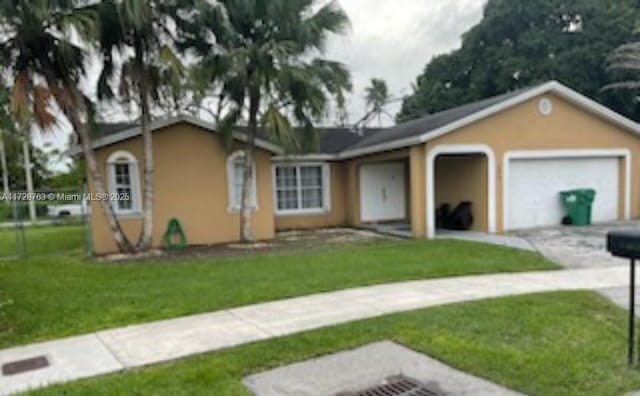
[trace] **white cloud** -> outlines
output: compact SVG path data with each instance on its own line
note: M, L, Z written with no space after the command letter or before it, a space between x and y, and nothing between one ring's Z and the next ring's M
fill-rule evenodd
M353 122L364 114L364 89L372 78L382 78L386 80L393 95L399 97L410 93L412 84L432 57L459 47L461 35L474 25L480 21L485 0L341 0L340 3L351 19L352 26L351 33L345 37L337 37L332 40L325 56L344 62L351 70L354 84L354 90L349 101L349 111ZM389 112L394 115L399 110L400 104L389 107ZM387 123L393 120L387 119Z

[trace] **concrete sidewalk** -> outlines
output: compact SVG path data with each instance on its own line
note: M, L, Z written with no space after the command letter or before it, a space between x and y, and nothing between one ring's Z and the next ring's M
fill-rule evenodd
M361 319L434 306L504 296L560 290L601 289L628 285L627 267L621 266L607 268L473 276L407 282L358 288L248 306L216 312L120 328L53 341L0 350L0 366L10 362L46 355L50 363L50 367L11 376L0 376L0 394L9 394L54 383L84 378L179 358L187 356Z

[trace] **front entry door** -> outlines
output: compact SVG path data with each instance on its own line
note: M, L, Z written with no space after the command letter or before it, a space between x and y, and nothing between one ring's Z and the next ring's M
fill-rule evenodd
M406 217L406 197L405 174L405 164L402 162L383 163L362 165L360 169L360 180L361 222L374 222L398 220L404 220Z

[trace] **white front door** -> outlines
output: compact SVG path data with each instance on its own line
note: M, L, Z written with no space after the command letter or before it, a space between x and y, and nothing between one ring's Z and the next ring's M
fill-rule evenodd
M405 173L405 164L401 162L388 162L390 163L370 164L360 166L360 192L361 222L373 222L397 220L402 220L406 218L406 196Z
M512 159L509 164L509 170L507 198L508 230L559 225L566 214L559 196L560 191L582 188L592 188L597 192L592 210L592 222L614 221L618 219L619 187L619 158L568 158L546 159Z

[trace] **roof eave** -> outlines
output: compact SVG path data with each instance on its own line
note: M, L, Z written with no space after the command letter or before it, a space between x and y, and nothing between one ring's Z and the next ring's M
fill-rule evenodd
M552 81L526 91L514 97L494 105L436 129L425 131L421 134L406 138L378 144L371 146L344 150L336 154L324 154L320 153L300 155L287 155L282 148L262 139L256 139L256 146L277 155L274 159L279 161L292 160L345 160L392 150L401 149L425 143L520 104L539 96L549 93L555 93L572 103L640 136L640 125L556 81ZM177 117L156 121L151 124L151 130L157 130L181 122L186 122L216 133L215 124L190 116L182 115ZM99 148L138 136L141 132L139 126L119 133L101 138L93 142L93 148ZM245 133L235 132L233 138L240 141L248 141Z
M640 135L640 124L633 121L615 112L587 97L556 81L552 81L527 91L521 94L439 128L427 131L418 136L357 149L344 151L338 155L342 159L349 159L380 152L394 150L425 143L466 126L523 103L538 96L550 93L554 93L579 106L610 121L615 124L636 134Z
M218 132L214 123L209 122L187 115L181 115L175 117L154 121L149 126L150 130L153 131L183 122L200 127L211 132ZM114 134L96 139L92 143L93 150L136 137L141 135L141 127L135 127ZM285 151L278 146L257 137L255 146L275 154L281 154ZM233 132L233 138L238 141L247 142L248 138L245 133L237 132ZM78 147L73 150L73 152L81 152L80 148Z

